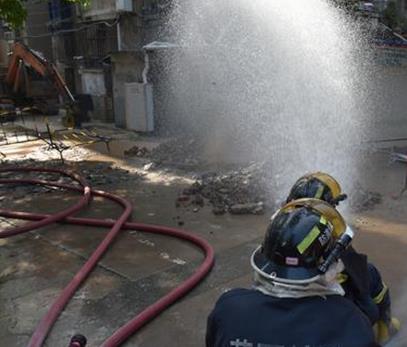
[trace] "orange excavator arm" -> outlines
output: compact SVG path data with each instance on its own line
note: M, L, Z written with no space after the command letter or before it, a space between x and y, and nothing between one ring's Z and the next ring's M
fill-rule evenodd
M17 91L20 84L22 64L28 65L29 66L42 76L50 80L63 98L66 103L74 103L75 99L62 77L57 70L54 65L38 54L20 42L14 44L11 54L12 53L5 81L15 91Z

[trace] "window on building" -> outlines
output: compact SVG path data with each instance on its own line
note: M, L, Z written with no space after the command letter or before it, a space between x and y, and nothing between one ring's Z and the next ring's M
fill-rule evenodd
M116 26L108 27L101 23L95 23L84 30L79 31L76 33L77 51L77 55L84 57L87 67L93 67L101 63L101 60L107 56L111 52L117 51L117 37Z

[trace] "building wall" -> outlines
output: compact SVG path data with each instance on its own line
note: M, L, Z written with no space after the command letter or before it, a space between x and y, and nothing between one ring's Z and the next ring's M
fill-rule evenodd
M96 1L91 1L89 7L84 8L79 6L77 7L78 11L77 12L78 16L81 20L86 21L91 20L89 21L103 20L115 18L117 14L116 11L116 0L94 0Z
M371 2L375 3L374 4L376 9L381 12L382 11L386 8L388 1L389 0L375 0Z
M143 29L142 28L143 22L138 18L134 16L129 14L130 15L122 15L120 23L120 38L121 44L120 51L141 51L144 41Z
M26 42L30 48L40 52L48 59L52 61L53 60L52 41L51 36L49 32L48 25L50 21L48 6L47 2L39 1L36 2L30 1L26 3L27 14L25 35L27 36ZM42 37L35 37L40 36Z
M4 70L5 69L7 68L8 64L8 56L9 46L7 41L3 39L0 39L0 69ZM0 75L1 75L3 71L0 71Z
M399 9L399 10L403 16L407 17L407 0L400 0L398 1Z
M95 107L94 117L100 119L114 119L116 126L125 127L125 83L142 81L142 72L144 68L144 55L142 47L146 44L157 39L157 32L159 28L160 11L158 4L162 1L154 0L131 0L133 12L117 12L116 0L96 0L91 2L90 7L84 9L77 5L77 26L88 25L87 29L75 33L76 39L77 56L81 66L76 68L78 72L77 81L79 85L78 91L82 93L91 94ZM94 84L95 70L99 74L98 83L103 80L100 74L104 73L105 81L110 80L105 86L104 95L100 84ZM110 64L110 71L102 67ZM108 27L103 23L109 22ZM108 115L103 117L104 112Z
M80 57L84 65L88 68L100 68L104 59L109 56L112 52L116 52L118 48L117 28L116 25L110 26L105 25L104 22L96 21L95 22L87 23L89 25L85 29L78 31L75 36L76 42L76 56Z
M78 26L86 26L88 27L75 33L76 59L76 82L78 93L91 95L94 107L91 117L102 121L109 122L114 121L112 96L111 69L111 54L118 51L117 27L114 23L114 18L101 20L79 22ZM88 11L88 13L100 13L95 0L93 9ZM97 15L90 18L101 18ZM107 10L105 14L109 14L111 10ZM110 25L104 25L107 20ZM83 16L77 20L84 20Z
M133 12L116 12L116 0L99 0L93 1L88 9L78 9L80 25L92 25L87 29L77 33L78 56L81 56L83 67L81 80L81 92L91 94L95 107L95 117L101 119L100 115L104 112L108 114L106 119L114 119L116 126L125 127L124 88L126 82L140 82L142 78L142 72L144 68L144 58L141 47L145 44L143 22L140 16L144 8L145 0L132 0ZM92 79L85 69L100 69L100 61L109 61L111 65L111 71L104 70L105 76L105 81L110 77L111 83L105 86L105 95L96 93L93 87L89 84ZM109 27L103 24L97 25L99 21L108 21L112 25L118 20L118 24ZM105 104L105 111L101 108ZM114 111L114 117L110 116Z
M142 72L144 68L144 59L142 54L134 52L117 52L112 55L113 71L112 69L113 89L113 101L114 111L115 125L119 127L126 127L125 114L125 83L136 82L142 82Z
M71 68L72 58L74 54L73 38L73 34L61 32L68 29L72 29L73 17L72 5L61 0L51 0L47 1L37 0L30 0L25 3L27 11L26 27L22 34L23 42L27 44L30 48L41 53L49 61L55 64L62 76L67 77L66 70ZM67 84L74 92L74 84L68 80Z
M114 120L113 115L113 110L111 90L111 86L106 78L110 72L103 69L82 69L78 72L81 78L82 94L87 94L91 95L94 109L91 113L91 118L107 122L111 122Z

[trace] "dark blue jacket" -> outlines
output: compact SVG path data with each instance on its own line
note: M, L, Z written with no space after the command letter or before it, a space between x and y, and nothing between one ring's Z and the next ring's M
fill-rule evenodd
M256 290L242 289L234 289L222 295L208 318L206 340L206 347L362 347L378 347L374 340L371 324L365 315L349 300L337 295L327 296L326 298L314 297L295 299L287 298L281 299L266 295Z
M345 271L341 276L341 283L346 293L345 297L353 301L368 317L373 325L379 320L385 321L389 321L391 317L391 303L389 291L383 282L379 270L372 264L367 262L367 257L362 254L358 253L351 248L341 257L345 267Z

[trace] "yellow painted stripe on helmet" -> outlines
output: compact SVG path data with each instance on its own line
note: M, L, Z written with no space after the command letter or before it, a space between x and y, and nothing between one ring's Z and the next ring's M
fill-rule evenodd
M307 236L297 245L297 250L301 253L299 254L303 254L310 246L320 234L320 231L318 227L316 226L314 226Z
M309 177L314 177L323 183L328 186L332 193L333 198L337 198L341 193L341 187L335 178L334 179L331 175L321 172L317 172L309 175Z
M376 304L380 304L383 300L388 290L388 288L383 282L383 288L382 290L378 295L373 298L374 303Z
M338 211L326 202L319 199L308 198L304 198L289 202L289 203L282 207L281 211L288 211L297 208L303 207L307 207L312 209L316 211L328 221L333 227L333 235L335 239L339 238L346 230L346 224L343 218Z
M321 216L320 219L320 223L324 225L327 225L328 221L327 220L324 216Z
M319 199L321 198L323 194L324 188L323 186L319 186L315 195L314 198Z

